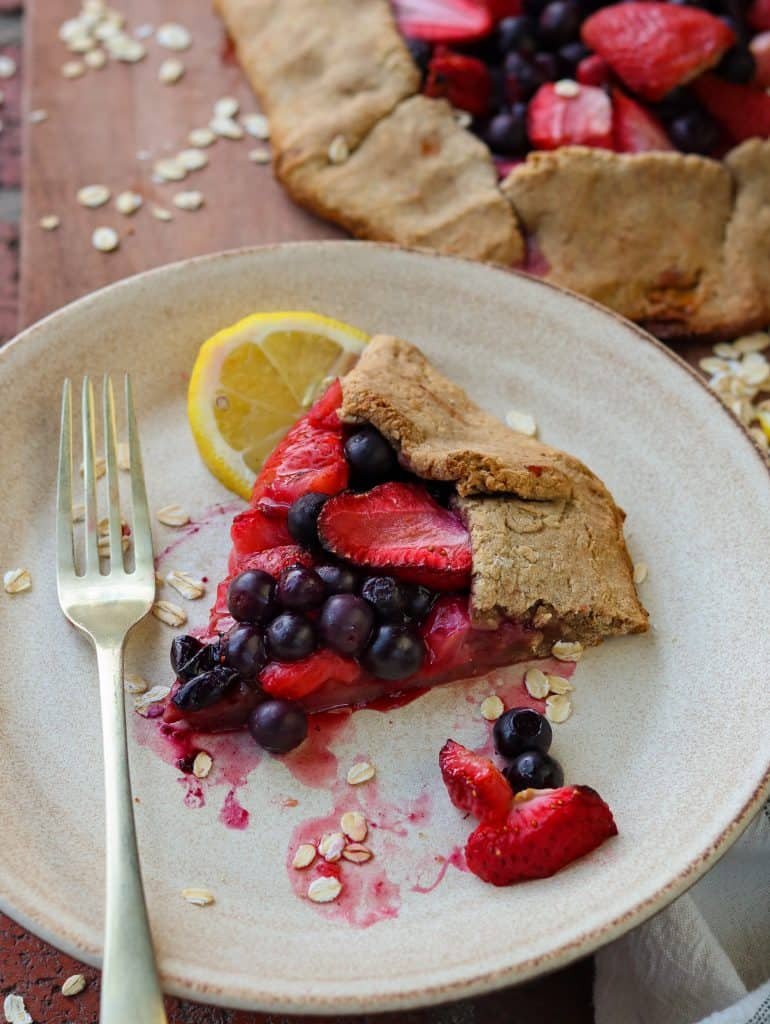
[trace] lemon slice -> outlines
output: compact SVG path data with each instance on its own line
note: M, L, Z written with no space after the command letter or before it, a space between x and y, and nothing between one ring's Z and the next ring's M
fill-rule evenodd
M322 390L327 379L343 375L353 366L369 337L350 325L310 312L256 313L215 334L201 346L192 371L188 394L188 415L193 434L206 466L228 488L248 499L256 476L266 458L295 421L304 413Z

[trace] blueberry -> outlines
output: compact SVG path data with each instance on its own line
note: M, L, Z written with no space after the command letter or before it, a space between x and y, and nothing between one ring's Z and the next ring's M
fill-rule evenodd
M266 661L266 656L263 633L252 625L244 624L233 628L228 635L225 650L225 664L237 672L246 680L252 680L256 678Z
M413 585L406 588L406 610L409 617L419 622L424 619L432 607L437 595L429 589L421 585Z
M259 570L247 570L234 578L228 589L227 604L231 615L237 620L258 623L265 621L275 610L275 581L270 575Z
M674 118L668 125L668 133L672 142L676 147L684 152L704 155L710 153L719 140L719 129L710 116L700 108L696 108Z
M316 572L323 581L327 595L346 593L355 593L358 588L358 578L356 573L347 566L329 564L316 567Z
M522 102L516 102L508 110L498 114L489 120L482 130L481 134L483 139L492 151L498 155L510 157L522 156L530 149L526 126L527 111L526 104Z
M554 81L560 77L560 72L561 64L556 55L552 53L542 51L533 55L531 59L533 64L548 81Z
M507 56L504 64L505 76L505 89L508 102L513 103L529 99L546 79L540 70L534 66L532 62L521 54L514 52Z
M567 77L573 77L579 63L588 56L590 52L586 46L578 40L567 43L558 48L557 55L560 75Z
M299 660L311 654L316 644L316 632L312 623L303 616L294 612L286 612L277 616L267 627L266 634L269 655L277 660L290 662Z
M538 789L557 788L563 785L564 779L563 771L559 763L548 754L534 748L520 754L502 771L514 792L530 788Z
M199 655L203 648L203 644L196 638L188 635L182 635L174 638L171 645L170 658L172 669L179 678L190 678L187 667L194 658Z
M373 607L378 620L385 622L396 623L403 622L406 615L407 597L401 585L392 576L371 576L365 579L361 589L361 594Z
M362 598L351 594L338 594L330 597L323 606L319 622L319 630L324 643L332 650L344 656L357 657L363 652L369 640L374 622L374 612L370 604Z
M424 40L413 38L406 38L405 42L413 60L424 77L426 75L432 52L432 48L430 44Z
M248 729L257 744L272 753L279 754L287 753L303 742L307 735L308 729L307 716L301 707L294 702L282 699L271 699L262 702L251 711L248 720Z
M668 121L697 107L697 102L689 89L680 86L673 89L662 98L655 106L655 111L664 121Z
M716 69L716 73L730 82L741 84L747 84L753 80L756 70L755 58L749 49L745 47L737 46L729 50L724 56Z
M534 19L538 18L548 2L548 0L524 0L523 6L525 14Z
M392 479L398 473L398 465L395 451L380 433L374 427L366 426L350 436L343 447L347 461L359 480L369 486Z
M507 758L514 758L525 751L536 749L544 753L548 751L552 740L552 730L548 721L533 708L519 707L508 710L495 722L493 732L495 747L500 755Z
M294 611L307 611L320 606L326 595L324 582L318 574L312 569L301 566L291 566L281 572L278 583L276 593L277 598L282 607Z
M444 507L449 507L450 501L455 493L455 487L453 483L440 481L419 481L436 503Z
M573 0L551 0L541 12L538 22L538 34L540 38L547 46L558 47L576 38L578 34L582 18L579 5Z
M500 54L506 54L513 51L524 53L534 53L537 44L535 23L532 18L525 16L512 16L501 19L496 28L496 40Z
M305 547L313 547L319 544L317 522L321 509L328 499L328 495L313 492L309 492L294 501L288 511L287 523L289 532L293 539Z
M218 666L192 678L184 683L174 695L171 700L179 709L186 711L196 711L210 706L221 699L238 679L238 673L232 669L225 666Z
M362 658L362 664L375 677L392 681L402 680L414 674L421 667L425 652L423 641L416 630L412 627L383 624L376 631L372 641Z

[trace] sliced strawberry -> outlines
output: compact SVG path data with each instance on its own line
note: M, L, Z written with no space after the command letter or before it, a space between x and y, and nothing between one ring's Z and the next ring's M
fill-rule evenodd
M538 149L551 150L567 145L582 145L609 149L613 147L611 102L605 92L600 88L575 84L576 91L565 95L564 83L546 83L537 90L529 105L527 130L533 146Z
M481 823L471 835L465 849L466 859L469 869L483 880L498 886L549 876L596 848L608 838L618 833L610 808L593 789L583 786L570 786L552 790L530 791L531 799L515 800L505 822Z
M339 431L343 430L338 411L342 402L342 389L340 379L336 378L316 401L307 412L306 416L309 422L316 426Z
M753 0L748 9L747 14L747 20L750 26L757 31L763 31L770 30L770 0Z
M489 108L492 85L490 73L486 65L481 60L454 52L442 46L436 48L428 66L427 78L424 89L425 94L434 98L446 98L454 107L467 111L476 116L484 116Z
M394 0L393 4L395 16L401 33L408 38L415 38L434 43L453 43L468 42L481 38L490 32L493 26L493 17L487 6L475 0Z
M576 71L576 80L583 85L602 86L608 84L611 78L611 70L609 64L601 57L597 54L590 54L579 62Z
M601 8L583 23L581 33L584 43L606 60L614 71L633 91L650 100L659 100L674 88L691 80L705 70L717 64L725 51L736 42L734 33L721 19L699 8L659 2L636 2L632 1Z
M500 771L491 760L476 754L450 738L439 753L439 764L443 780L453 805L463 811L470 813L482 822L499 821L505 818L512 804L512 793L509 785Z
M754 80L754 84L758 85L764 88L770 87L770 31L762 31L751 40L750 45L750 49L754 58L756 70Z
M472 629L467 597L448 595L438 599L427 618L421 623L420 632L426 647L427 654L424 665L425 672L438 674L450 668L464 663L468 659L464 648Z
M505 17L518 16L522 14L524 9L523 0L485 0L485 5L489 11L492 18L495 23L501 20Z
M380 485L365 493L345 493L332 498L324 505L318 520L319 537L328 550L359 565L388 570L401 579L422 584L435 589L458 590L469 586L472 560L469 534L457 516L434 501L423 487L417 484L392 482Z
M616 152L635 153L653 151L670 151L674 149L661 123L649 112L619 90L612 90L614 139Z
M692 87L699 100L735 143L754 137L770 138L770 97L764 90L751 86L734 84L712 75L703 75Z
M264 691L274 697L299 700L328 682L339 682L348 684L356 681L360 674L360 668L356 662L342 657L327 649L322 649L301 660L294 662L269 662L260 673L260 683Z
M239 556L246 555L266 549L293 544L293 540L288 530L286 512L285 508L263 499L253 507L235 516L231 526L231 537L235 553Z

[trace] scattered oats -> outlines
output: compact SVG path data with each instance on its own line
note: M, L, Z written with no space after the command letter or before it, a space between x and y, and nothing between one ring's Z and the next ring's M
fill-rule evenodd
M124 191L118 194L115 200L115 207L119 213L129 216L136 212L142 205L143 199L137 192L130 191Z
M215 901L215 897L209 890L201 888L186 888L181 890L181 895L187 902L196 906L207 906L212 905Z
M740 378L748 384L754 387L759 387L765 383L770 377L770 364L762 353L756 352L750 352L744 356L738 368L737 373Z
M157 572L155 572L155 578L156 590L163 587L165 584L165 580L163 576Z
M336 165L341 164L347 161L350 155L349 147L344 135L339 134L332 139L329 145L327 152L328 158L331 163Z
M0 55L0 79L9 79L15 75L17 68L16 62L10 57L6 55Z
M135 673L124 673L124 684L127 692L137 695L146 693L150 688L149 683L142 677Z
M30 112L28 118L29 122L33 124L41 123L47 120L49 115L46 109L39 108Z
M187 619L187 615L183 608L171 602L164 600L158 600L152 606L152 612L159 620L172 627L180 627L186 623Z
M191 146L202 148L212 145L216 138L215 133L208 128L197 128L191 130L188 135L188 140Z
M72 511L72 519L73 523L83 522L85 518L85 504L74 504Z
M171 504L161 508L156 511L156 516L159 522L166 526L175 527L181 527L187 525L190 521L190 516L179 504Z
M192 171L198 170L206 166L208 162L208 156L199 148L191 148L180 151L175 158L177 162L187 170Z
M234 119L218 117L212 119L209 123L209 127L217 136L234 140L238 140L243 138L244 134L243 128Z
M270 138L269 122L265 115L260 113L249 113L241 116L241 123L247 133L252 136L260 140L265 141Z
M109 538L109 524L110 522L108 517L103 517L97 521L97 537L104 538ZM121 517L120 520L121 529L125 532L128 525L125 519Z
M86 987L86 977L82 974L74 974L66 979L61 988L62 995L66 997L73 997L83 992Z
M190 190L177 193L173 198L172 202L179 209L192 212L200 209L204 202L203 194L199 191L195 190Z
M168 58L161 63L158 70L158 79L162 84L171 85L179 81L183 76L185 72L185 67L182 61L177 58Z
M78 35L84 31L84 26L82 21L78 18L71 18L64 21L60 26L58 32L59 37L63 42L67 42L72 38Z
M248 157L251 161L260 164L268 164L271 160L271 152L265 147L256 147L249 152Z
M473 117L469 112L459 109L454 109L453 113L455 120L459 127L465 129L470 128L473 122Z
M483 700L480 706L481 715L486 720L491 722L497 720L503 713L505 709L504 704L498 695L490 695Z
M562 723L568 719L572 712L572 705L568 696L564 695L554 695L547 697L546 702L545 717L551 722L558 724Z
M155 162L153 166L153 171L156 177L163 181L178 181L183 180L186 176L187 172L184 166L175 158L164 158Z
M342 889L342 884L338 878L323 876L315 879L310 883L307 893L309 899L314 902L319 903L325 903L334 901L339 895Z
M768 452L770 449L770 442L762 426L748 428L751 436L763 452Z
M108 252L113 251L118 248L120 242L118 233L111 227L103 226L94 230L91 238L93 247L102 252Z
M119 37L123 38L122 27L122 20L113 19L105 21L95 27L93 33L94 37L101 42L107 43Z
M373 855L372 851L362 843L358 842L354 842L346 845L342 855L343 859L356 864L362 864L372 859Z
M530 437L534 437L537 432L537 425L533 415L511 409L506 413L505 420L507 424L512 430Z
M118 442L116 448L116 459L119 470L126 471L130 471L130 450L127 442Z
M201 749L196 755L193 762L192 771L193 775L199 779L203 779L208 776L213 766L213 760L209 753Z
M140 714L145 715L150 706L166 699L170 693L171 687L164 685L157 685L144 692L134 696L134 708Z
M106 460L100 456L95 458L94 463L94 475L97 480L103 477L106 472ZM82 477L84 474L84 464L81 462L80 471Z
M550 687L547 675L537 668L532 668L525 673L524 680L526 690L534 699L545 699L550 691Z
M557 659L563 661L579 661L583 653L583 645L579 642L558 641L553 645L551 653Z
M77 199L80 204L89 208L97 208L102 206L107 203L111 195L110 190L107 186L100 184L86 185L77 191Z
M633 571L633 579L635 584L641 584L646 580L648 573L648 567L646 563L640 561L634 564Z
M318 846L318 851L327 862L335 862L339 860L346 845L347 841L344 835L340 832L326 833L321 839Z
M23 568L18 568L4 572L3 581L4 589L9 594L16 594L30 589L32 584L31 576L28 570Z
M357 842L361 842L367 837L368 827L365 816L360 811L350 811L345 813L341 816L340 823L340 827L343 833L351 840Z
M95 48L96 42L92 36L86 32L82 32L72 36L67 42L67 47L70 52L78 54L84 54Z
M759 332L736 339L733 343L733 347L736 352L742 355L755 352L761 352L770 345L770 336L765 332Z
M61 76L70 79L80 78L85 72L86 68L83 62L79 60L66 61L61 70Z
M99 70L105 67L107 60L107 56L103 49L98 48L91 50L85 54L83 59L88 68L95 70Z
M157 206L153 206L151 209L151 214L155 219L166 222L171 221L173 217L172 213L164 208Z
M188 600L194 600L202 597L205 592L205 586L201 580L196 579L189 574L179 570L172 570L166 576L165 582Z
M183 51L190 47L192 40L190 32L183 26L177 23L165 23L157 28L155 35L156 40L161 47L175 51Z
M568 694L574 691L574 686L569 680L557 675L549 674L547 677L550 693L560 695Z
M238 114L240 105L236 98L230 96L226 96L214 102L213 109L214 117L217 118L229 119L233 118Z
M59 227L60 223L60 218L54 214L49 214L42 217L39 222L40 227L44 230L48 231L52 231Z
M725 360L712 356L702 358L699 362L699 367L705 372L710 374L723 373L729 371L729 365Z
M712 350L715 355L728 360L735 358L735 351L732 344L723 342L715 345Z
M315 845L311 843L303 843L296 849L292 862L292 867L297 870L301 870L311 865L315 859L317 852Z
M23 997L14 993L10 993L5 998L3 1006L5 1019L8 1024L33 1024L33 1020L26 1009Z
M99 556L105 558L110 556L111 546L110 539L107 534L106 536L97 536L97 551ZM127 551L130 545L130 538L126 535L121 535L121 548L123 552Z
M580 92L580 86L576 81L569 79L562 79L554 83L553 90L555 94L563 98L574 98L578 96Z
M105 44L111 55L118 60L129 63L136 63L142 60L146 55L147 51L145 46L137 40L121 34L117 34L108 38L105 42Z
M154 32L154 28L152 24L148 23L137 26L134 30L134 36L138 39L146 39L152 36Z
M349 770L347 774L347 782L351 785L358 785L366 782L372 779L375 774L375 770L374 766L367 762L363 761L354 764Z

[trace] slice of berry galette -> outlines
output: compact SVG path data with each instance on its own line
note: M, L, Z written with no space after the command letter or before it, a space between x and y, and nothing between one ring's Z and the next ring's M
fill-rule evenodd
M249 508L234 517L230 561L203 635L176 637L171 651L177 679L164 712L165 720L203 729L248 727L265 748L284 753L305 738L305 713L369 702L384 695L483 674L492 668L553 653L564 658L609 636L647 630L647 615L637 598L622 530L624 516L601 481L575 458L507 428L436 370L415 346L383 335L371 340L355 368L334 383L274 448L256 479Z

